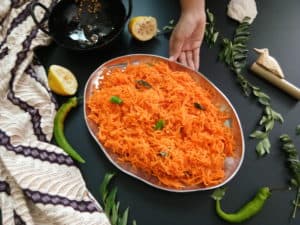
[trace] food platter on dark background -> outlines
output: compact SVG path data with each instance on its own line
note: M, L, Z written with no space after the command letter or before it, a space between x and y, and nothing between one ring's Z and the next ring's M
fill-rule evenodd
M283 133L288 133L295 141L296 145L300 147L300 137L295 135L295 128L300 122L300 106L297 101L258 77L249 71L245 72L246 78L266 92L271 98L274 109L281 113L285 119L284 125L276 124L270 138L272 146L270 155L259 159L255 152L256 141L249 138L249 134L255 129L262 112L261 108L254 99L245 97L236 81L234 76L225 65L217 60L219 44L209 49L205 43L201 49L201 66L200 71L220 89L230 100L237 111L241 121L245 138L246 153L244 161L240 170L237 174L226 186L228 187L227 194L222 202L225 211L232 212L239 208L254 195L261 186L268 186L277 188L286 187L289 177L289 172L286 166L284 154L280 150L279 136ZM118 187L118 198L121 203L121 209L130 206L130 220L136 218L138 225L169 225L202 224L206 225L227 224L216 216L214 208L214 202L210 197L212 191L208 191L188 193L172 193L156 189L119 171L110 163L89 133L84 121L82 104L70 113L65 125L65 133L70 142L86 160L86 164L78 165L89 189L96 198L100 201L99 186L106 172L115 172L116 176L112 184ZM284 3L278 0L257 1L258 15L251 28L251 38L248 49L268 47L271 55L277 58L288 80L300 87L300 76L298 71L300 46L299 41L300 37L299 20L300 1L292 0ZM111 49L105 51L77 52L69 51L54 44L36 50L36 54L46 69L52 64L57 64L65 66L75 73L79 83L78 95L82 97L85 84L90 74L105 61L115 57L127 54L141 53L154 54L168 57L168 35L160 35L148 42L143 43L132 40L126 28L118 41ZM243 224L250 225L262 224L267 225L300 224L300 210L296 219L290 221L292 206L291 202L295 195L293 191L279 191L273 193L261 213ZM142 15L149 15L157 17L160 29L172 19L178 20L180 13L179 1L168 0L160 1L133 0L133 16ZM207 1L207 7L214 13L216 21L216 29L225 37L231 38L238 23L226 17L227 1ZM248 60L249 65L256 59L255 53L250 50ZM67 99L57 96L58 102L61 103Z

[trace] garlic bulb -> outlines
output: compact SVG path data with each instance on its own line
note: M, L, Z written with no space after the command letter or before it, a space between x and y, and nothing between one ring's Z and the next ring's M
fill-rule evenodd
M255 0L231 0L229 4L228 5L227 15L231 18L240 22L241 23L245 17L249 17L250 19L249 23L251 24L256 17L257 13L257 9Z

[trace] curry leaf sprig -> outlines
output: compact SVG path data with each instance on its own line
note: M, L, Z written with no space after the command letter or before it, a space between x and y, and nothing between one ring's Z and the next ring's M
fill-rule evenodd
M246 17L243 21L237 28L235 32L233 40L231 40L224 38L222 42L222 48L219 54L219 59L225 63L237 76L237 80L246 96L250 96L251 95L255 96L260 104L264 109L261 119L259 121L260 130L256 130L249 136L259 140L256 146L256 153L260 156L270 153L271 145L269 139L269 135L272 130L274 126L275 122L283 123L283 117L277 112L272 108L270 101L270 97L265 93L258 87L249 82L242 73L246 66L246 62L248 50L247 47L247 43L250 37L250 33L249 28L250 28L249 19L251 18Z
M100 187L100 192L104 209L104 210L112 225L127 225L128 223L128 218L129 208L126 208L122 215L119 211L120 203L119 201L116 202L117 189L115 186L110 192L108 189L109 184L114 176L114 174L110 173L106 173L102 183ZM135 220L133 220L132 225L136 225L137 224Z
M218 38L219 34L219 32L215 31L215 22L214 15L207 9L206 11L207 17L206 30L205 28L204 39L206 43L207 43L209 47L212 47L216 42Z
M293 202L293 207L292 218L295 218L296 216L297 209L300 208L300 162L298 153L296 147L293 142L291 138L286 134L284 134L280 136L280 140L282 143L282 149L285 153L290 171L292 176L291 182L292 186L296 189L296 197L294 201Z

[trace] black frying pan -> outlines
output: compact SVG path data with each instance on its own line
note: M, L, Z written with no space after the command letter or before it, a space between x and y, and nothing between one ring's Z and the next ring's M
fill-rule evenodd
M34 21L41 30L53 38L57 44L63 47L74 50L84 50L101 49L107 46L119 36L131 14L132 8L132 0L128 0L128 11L126 14L126 9L121 0L97 0L99 4L95 7L91 8L80 6L80 0L62 0L51 9L38 2L33 3L31 9L31 15ZM40 7L46 11L44 20L38 21L35 15L35 11L36 7ZM48 28L45 28L45 21L48 26ZM95 6L95 1L91 6ZM87 2L88 0L83 1Z

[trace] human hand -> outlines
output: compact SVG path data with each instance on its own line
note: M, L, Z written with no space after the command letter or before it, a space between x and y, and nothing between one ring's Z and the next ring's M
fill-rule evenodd
M200 60L200 48L204 36L206 21L206 17L205 12L203 9L202 11L198 11L194 13L191 12L183 13L180 18L172 33L169 44L169 48L170 60L174 61L178 61L183 64L195 70L199 70Z

